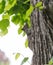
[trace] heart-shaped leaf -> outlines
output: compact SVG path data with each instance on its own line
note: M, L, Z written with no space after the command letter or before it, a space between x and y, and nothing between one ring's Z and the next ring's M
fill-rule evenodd
M25 46L27 49L28 45L28 40L26 40L25 42Z
M15 60L16 60L20 57L20 53L17 53L15 56Z
M21 65L22 65L27 61L28 61L29 58L27 57L25 57L22 62Z

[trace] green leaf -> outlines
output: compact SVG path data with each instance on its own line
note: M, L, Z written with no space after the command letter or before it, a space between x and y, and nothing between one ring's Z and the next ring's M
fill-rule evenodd
M9 20L8 19L4 19L0 21L0 29L4 30L8 28L7 27L9 26Z
M8 0L9 3L12 4L12 2L15 0Z
M21 15L25 14L27 10L28 10L30 6L30 2L28 2L25 4L23 4L23 0L19 1L21 0L17 0L16 4L11 8L8 12L10 15L20 13Z
M20 57L20 53L17 53L15 56L15 60L16 60Z
M7 34L8 30L8 28L7 28L9 25L9 20L7 19L2 19L0 22L0 28L1 32L0 30L0 36L2 36L6 34Z
M20 21L20 25L23 26L25 22L22 14Z
M16 0L14 0L11 5L8 1L8 3L5 8L5 11L9 10L16 4Z
M48 64L51 65L53 64L53 57L52 57L49 62Z
M27 22L29 29L31 26L30 17L27 18Z
M2 1L3 0L0 0L0 4Z
M18 15L16 15L12 17L12 22L17 25L18 23L19 25L20 20L20 16Z
M26 49L28 46L28 39L26 39L25 44Z
M6 29L1 31L0 30L0 35L1 37L7 34L8 32L8 30Z
M9 15L17 14L19 9L18 10L18 6L16 4L15 6L11 8L11 9L7 11Z
M5 0L2 0L0 4L0 13L1 15L4 11L5 5Z
M22 62L21 65L22 65L27 61L28 61L29 58L27 57L25 57Z
M27 17L30 16L34 8L31 4L30 7L26 12L26 15Z
M35 6L37 8L41 6L42 6L42 2L38 2Z
M31 0L27 0L23 3L25 4Z
M8 32L8 30L6 28L5 30L1 30L0 32L0 36L3 36L7 34Z
M5 19L9 19L11 17L7 14L9 13L7 13L3 15L2 18Z
M39 8L40 10L44 10L42 9L45 7L41 6Z
M24 31L22 31L22 27L19 27L18 32L18 34L20 34Z

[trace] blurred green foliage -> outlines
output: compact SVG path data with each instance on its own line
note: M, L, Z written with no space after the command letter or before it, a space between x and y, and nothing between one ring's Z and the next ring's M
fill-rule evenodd
M11 21L16 25L20 24L18 25L20 26L18 30L18 34L21 34L23 32L24 35L24 32L21 30L26 22L27 22L30 27L30 17L26 15L27 10L30 8L30 0L1 0L0 3L0 14L4 14L2 16L2 20L0 22L0 35L4 35L4 31L5 33L6 34L7 33L8 29L7 28L9 25L10 21L8 20L10 20L10 16L13 15ZM5 31L6 31L6 32L5 32Z
M34 9L34 7L30 4L30 0L0 0L0 14L4 14L2 16L2 21L0 21L0 35L3 34L4 35L7 33L8 29L7 28L9 25L10 21L8 20L10 20L10 16L13 15L11 21L16 25L20 24L19 25L20 27L19 28L20 30L18 30L18 34L24 33L23 34L25 33L20 29L22 29L25 23L27 22L27 23L30 28L31 25L30 20L30 16L32 12ZM39 6L39 10L40 9L44 8L42 6L42 2L38 2L35 6L37 9ZM5 31L5 34L4 33Z

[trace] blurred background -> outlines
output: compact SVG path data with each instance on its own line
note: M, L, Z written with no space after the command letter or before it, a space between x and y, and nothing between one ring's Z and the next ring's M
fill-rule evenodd
M0 50L0 65L10 65L10 62L8 58L6 57L4 52Z
M30 65L31 63L33 53L32 52L29 48L26 48L24 43L25 43L27 36L23 37L22 34L18 35L17 31L19 26L14 25L11 21L8 31L8 34L2 37L0 37L0 65L20 65L24 57L29 57L28 61L22 65ZM19 58L16 60L15 59L15 55L16 53L20 53L21 54Z

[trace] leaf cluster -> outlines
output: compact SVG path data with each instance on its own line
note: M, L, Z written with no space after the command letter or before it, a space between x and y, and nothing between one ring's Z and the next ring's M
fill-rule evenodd
M27 18L26 11L29 9L30 5L30 1L28 0L7 0L9 1L5 0L1 0L3 1L0 1L0 14L3 14L2 17L9 20L11 15L12 17L12 18L11 21L16 25L20 24L18 25L20 26L18 30L18 34L21 34L23 32L24 35L24 31L21 30L26 22L27 22L29 26L30 22L30 17L28 16ZM3 25L1 26L0 27L1 30L5 27ZM3 24L4 24L3 22L2 25ZM2 26L3 28L1 28ZM13 15L14 16L12 16L12 15ZM9 22L10 24L10 21ZM6 25L7 24L5 24L5 25ZM7 27L8 27L8 26L7 25Z
M10 20L10 16L12 16L12 19L11 20L15 25L18 25L19 24L18 34L20 34L23 33L23 36L25 36L25 32L22 29L23 28L25 23L27 23L29 27L31 26L31 23L30 23L30 16L32 12L34 10L34 7L30 4L30 0L0 0L0 14L4 14L2 15L3 18L2 19L7 19ZM38 2L35 6L35 8L39 8L40 9L44 8L42 7L42 2ZM4 22L2 22L3 25L0 24L0 29L3 30L4 28L6 29L9 26L6 24L5 25L7 25L7 27L6 28L3 26L4 25ZM7 23L6 21L5 23ZM4 21L4 20L1 20ZM10 21L9 22L10 23ZM13 16L12 15L13 15Z

